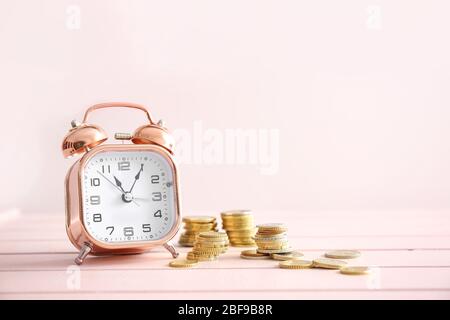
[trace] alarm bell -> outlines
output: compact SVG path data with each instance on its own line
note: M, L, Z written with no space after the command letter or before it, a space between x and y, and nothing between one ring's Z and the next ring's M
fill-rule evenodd
M80 154L87 152L90 149L102 143L108 139L106 132L98 126L89 124L78 124L74 121L71 122L73 127L66 135L63 140L62 147L63 157L68 158Z
M162 120L156 124L151 124L142 126L136 129L131 140L135 144L155 144L165 148L170 152L173 153L174 142L174 138L168 133L167 129L163 127Z

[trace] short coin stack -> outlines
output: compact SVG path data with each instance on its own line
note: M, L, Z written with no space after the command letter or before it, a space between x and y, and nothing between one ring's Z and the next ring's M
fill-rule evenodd
M226 230L231 246L255 246L255 241L253 240L256 230L254 223L253 215L250 210L230 210L230 211L221 212L221 216L223 224L223 229Z
M271 223L265 224L258 225L258 231L254 237L254 239L258 248L257 251L258 253L269 254L276 254L291 253L293 250L289 243L287 236L287 228L284 224L278 223Z
M200 232L213 231L217 231L216 226L217 228L216 218L208 216L187 216L183 218L184 226L184 231L181 235L179 239L179 244L183 246L190 247L194 246L194 244L196 237Z
M348 266L346 261L341 260L344 259L351 259L356 258L360 256L360 252L355 250L336 250L325 253L325 258L318 258L311 261L311 260L294 259L282 261L279 263L279 267L285 269L300 269L315 268L330 269L339 270L341 274L352 275L361 275L370 274L371 270L370 267L362 266Z
M187 255L187 259L193 261L209 261L216 260L219 255L226 252L228 248L229 241L226 233L224 232L206 231L208 232L202 232L197 235L193 248Z

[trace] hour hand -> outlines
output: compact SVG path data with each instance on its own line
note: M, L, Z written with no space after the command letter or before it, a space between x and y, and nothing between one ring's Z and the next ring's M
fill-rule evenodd
M124 194L125 192L125 191L122 186L122 183L114 176L113 176L115 180L115 182L118 188L120 188L120 189Z

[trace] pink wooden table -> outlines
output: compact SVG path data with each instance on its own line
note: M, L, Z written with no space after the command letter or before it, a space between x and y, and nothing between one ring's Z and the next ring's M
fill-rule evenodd
M7 299L87 299L93 298L112 299L297 299L331 298L350 299L450 298L450 212L403 212L333 212L325 213L301 212L255 213L255 221L260 222L285 222L290 228L289 235L291 243L305 254L306 258L316 258L329 249L359 249L363 256L350 262L355 265L360 264L374 266L374 272L369 276L344 276L335 271L317 269L301 270L289 270L279 269L275 260L244 260L239 258L240 248L232 248L218 261L201 263L196 269L172 269L167 266L171 258L162 247L148 254L116 257L88 258L80 269L72 264L76 252L65 235L63 214L55 215L29 214L0 219L0 299ZM179 248L183 256L189 248Z

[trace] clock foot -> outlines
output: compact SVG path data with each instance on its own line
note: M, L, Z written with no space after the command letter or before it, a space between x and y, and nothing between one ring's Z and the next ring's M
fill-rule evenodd
M165 249L167 249L171 254L173 258L177 258L179 254L176 250L174 246L169 242L163 245Z
M82 247L80 251L78 256L76 257L74 261L77 265L81 265L84 261L84 260L89 253L91 252L92 248L88 243L85 243Z

